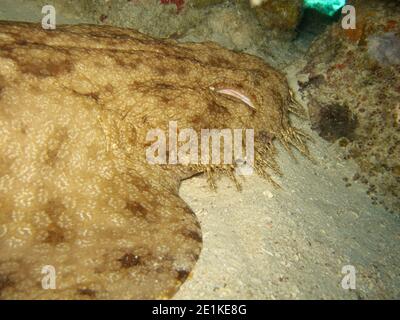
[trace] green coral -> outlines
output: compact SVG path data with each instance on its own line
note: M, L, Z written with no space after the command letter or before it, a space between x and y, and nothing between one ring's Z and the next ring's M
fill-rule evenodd
M317 10L328 15L332 16L341 8L346 4L346 0L305 0L305 7L308 8L312 8Z

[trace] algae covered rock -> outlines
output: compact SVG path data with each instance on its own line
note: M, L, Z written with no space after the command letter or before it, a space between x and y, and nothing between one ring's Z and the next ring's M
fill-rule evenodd
M258 19L262 25L269 29L277 30L282 31L294 31L298 25L300 21L302 16L303 6L304 5L303 0L266 0L259 6L255 7L255 11Z
M400 125L399 121L400 97L400 24L400 4L396 1L352 1L357 13L357 29L344 30L341 26L340 21L327 29L313 44L308 53L308 61L301 73L308 78L300 83L304 96L308 99L310 116L313 128L325 139L332 142L337 141L343 149L345 158L354 159L359 166L359 171L353 179L369 185L369 193L374 204L380 202L395 211L400 211L400 178L399 174L400 160Z

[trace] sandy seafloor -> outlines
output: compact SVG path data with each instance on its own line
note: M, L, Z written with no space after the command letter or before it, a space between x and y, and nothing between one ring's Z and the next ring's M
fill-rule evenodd
M400 214L386 212L381 206L372 204L366 193L367 186L350 180L356 171L356 165L348 160L343 160L340 149L327 143L311 131L309 121L293 119L296 125L307 131L315 140L309 144L315 163L297 154L294 160L280 147L278 161L285 176L277 178L282 188L277 189L257 176L246 177L243 182L243 192L238 192L232 182L226 179L219 181L217 193L210 190L204 177L196 177L183 182L180 193L199 218L203 233L203 249L199 260L189 279L182 286L175 299L392 299L400 299ZM18 0L1 0L0 19L39 21L38 5ZM356 270L356 290L344 290L341 285L343 275L341 271L344 265L353 265ZM58 14L58 23L91 22L76 7ZM288 75L292 88L296 91L295 71L303 61L298 61L284 70ZM346 188L345 177L349 178L352 185Z

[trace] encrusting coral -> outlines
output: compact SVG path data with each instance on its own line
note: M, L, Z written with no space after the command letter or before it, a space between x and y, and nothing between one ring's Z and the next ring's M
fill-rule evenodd
M310 118L313 126L322 137L332 142L337 141L343 149L345 159L354 159L360 167L353 177L346 177L370 186L367 191L374 205L381 204L392 212L400 212L400 157L400 128L398 118L398 104L400 93L400 6L398 1L365 1L354 0L347 2L356 8L356 29L342 29L341 20L326 29L312 44L307 55L307 63L301 73L309 78L300 84L301 89L308 100Z
M256 57L227 50L213 43L181 44L171 40L158 40L129 29L86 25L58 27L51 31L42 30L40 26L26 23L1 22L0 33L0 297L8 299L124 299L167 298L172 296L188 276L199 256L202 244L200 225L192 211L177 194L181 180L202 172L208 172L211 182L218 173L234 176L234 165L184 164L151 164L146 157L146 151L152 143L146 139L150 130L157 129L167 132L170 121L175 121L179 128L191 128L197 132L203 129L254 129L255 170L271 181L269 170L279 172L275 159L274 141L280 142L289 150L294 146L307 155L306 136L289 124L289 111L300 112L300 108L294 104L285 77ZM42 286L44 266L54 266L56 273L56 289L47 291Z

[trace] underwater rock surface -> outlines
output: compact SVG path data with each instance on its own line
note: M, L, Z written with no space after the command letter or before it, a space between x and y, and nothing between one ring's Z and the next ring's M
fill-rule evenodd
M304 0L266 0L259 6L255 7L255 11L259 20L264 27L268 30L273 30L276 32L276 36L282 36L282 32L287 32L292 33L296 28L299 24L301 19L304 5Z
M189 44L158 40L129 29L86 25L57 27L56 31L44 31L40 26L26 23L1 22L0 39L0 297L10 299L134 299L167 298L172 296L189 275L200 254L202 243L200 226L195 215L177 193L181 180L205 171L211 184L219 175L227 175L235 181L233 165L179 164L152 165L146 158L146 150L152 142L147 140L149 130L158 129L168 133L169 121L176 121L180 128L191 128L197 132L203 128L216 129L253 128L255 137L255 171L270 181L270 172L280 172L275 159L274 141L279 142L289 151L293 145L306 155L307 149L302 132L291 126L288 115L290 111L299 112L292 100L285 77L256 57L227 50L213 43ZM41 282L44 266L53 266L57 273L57 290L43 290Z
M393 32L389 32L378 36L372 36L367 38L368 46L368 51L370 55L382 65L400 65L400 37Z
M343 30L340 22L332 26L313 43L307 57L308 61L302 73L307 75L308 80L300 84L304 94L309 100L310 117L314 128L328 141L337 141L345 150L348 158L353 158L358 164L361 170L352 178L369 185L369 194L374 204L380 202L393 211L400 212L400 126L399 117L400 85L399 43L400 39L400 4L396 1L353 1L357 11L357 27L353 30Z

